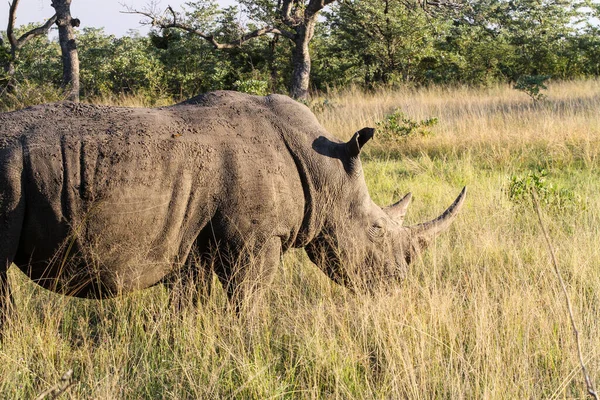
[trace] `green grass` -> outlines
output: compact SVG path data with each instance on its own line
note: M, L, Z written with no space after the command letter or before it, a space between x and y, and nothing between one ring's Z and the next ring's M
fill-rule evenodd
M363 158L367 182L374 201L384 206L410 191L415 195L405 224L417 223L436 216L452 202L464 184L469 187L468 199L458 219L410 269L407 279L390 291L373 295L353 294L330 282L299 250L286 254L272 286L256 301L252 311L237 317L227 310L224 293L217 289L198 310L173 311L165 289L158 287L113 300L97 302L62 297L37 288L13 268L10 274L19 316L10 318L0 350L0 398L31 398L56 383L66 370L73 368L76 383L63 398L137 399L226 398L338 398L342 399L441 398L584 398L585 391L562 293L551 266L535 213L528 201L509 197L511 178L546 169L545 184L558 189L549 195L561 200L543 205L543 212L573 304L588 367L594 382L600 383L600 151L599 81L549 84L547 101L534 105L525 95L505 86L484 90L460 88L365 94L355 91L329 95L332 107L319 110L319 117L328 130L345 139L362 126L371 125L398 107L415 120L438 117L433 136L411 138L391 144L374 139ZM577 200L561 199L571 192Z

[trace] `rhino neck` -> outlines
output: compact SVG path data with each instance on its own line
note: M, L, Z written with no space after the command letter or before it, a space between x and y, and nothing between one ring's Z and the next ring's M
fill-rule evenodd
M335 157L333 149L341 145L340 141L329 134L320 124L312 112L305 106L286 96L276 95L271 95L262 99L262 105L266 107L270 112L264 115L279 134L295 164L302 185L304 200L303 219L293 244L294 247L303 247L314 240L323 231L328 216L334 203L330 200L336 199L336 191L343 185L343 176L340 172L344 170L340 159Z
M331 209L336 197L335 193L343 182L338 176L339 163L330 158L316 152L313 148L314 142L320 135L300 134L296 132L282 131L282 138L288 151L294 162L302 184L304 199L304 216L293 247L304 247L320 235L325 228L328 215L332 213ZM322 135L323 131L318 133Z
M292 246L298 248L303 247L315 237L321 229L322 223L317 217L315 204L316 198L315 184L312 178L305 158L302 151L295 145L294 141L289 141L283 134L283 140L290 155L293 160L299 175L303 191L304 203L303 219L296 237Z

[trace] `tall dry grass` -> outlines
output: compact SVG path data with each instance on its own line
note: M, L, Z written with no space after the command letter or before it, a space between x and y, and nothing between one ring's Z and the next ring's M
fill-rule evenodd
M344 398L583 398L585 392L562 294L553 272L535 214L528 202L510 199L510 178L541 169L547 170L546 185L570 190L577 200L570 203L548 203L543 210L578 320L586 361L594 382L600 382L600 181L598 174L600 84L597 80L551 84L546 103L534 105L526 96L505 86L490 89L438 88L366 94L353 90L328 96L328 105L319 108L318 117L329 131L345 139L362 126L370 126L399 106L412 118L438 117L440 121L434 136L411 139L394 144L375 141L363 157L367 181L374 200L384 206L410 190L415 196L406 222L410 224L435 216L452 201L462 185L470 187L467 202L456 223L411 267L406 281L389 292L373 295L353 294L327 280L300 250L286 255L270 288L256 300L252 311L237 317L228 311L223 291L217 290L196 310L173 310L164 288L158 287L113 300L97 302L65 298L37 288L14 269L10 273L19 316L11 316L0 351L0 398L30 398L55 384L64 372L73 367L76 383L64 397L113 399L132 398ZM550 196L562 196L561 191L551 191Z

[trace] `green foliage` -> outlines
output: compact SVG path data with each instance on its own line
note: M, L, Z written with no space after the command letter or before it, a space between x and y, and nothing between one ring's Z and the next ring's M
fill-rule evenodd
M269 92L268 90L269 82L262 80L251 79L247 80L240 80L236 81L233 85L236 90L245 93L262 96L266 96Z
M62 81L62 66L60 52L60 47L57 40L51 40L47 37L42 37L38 36L29 41L18 53L15 61L16 71L15 78L17 82L27 81L29 85L41 84L41 86L49 84L59 86ZM28 24L18 28L16 32L17 36L39 25L37 24Z
M516 175L512 175L509 179L509 183L506 192L511 201L516 204L531 206L531 201L532 191L536 194L540 203L548 207L560 210L579 208L583 206L581 197L575 193L571 188L559 187L555 185L548 180L548 173L544 168L537 171L528 171L524 174Z
M600 6L577 1L553 0L485 0L468 3L458 11L443 8L426 10L402 0L338 0L326 9L318 23L310 47L312 59L311 88L322 91L354 85L369 88L404 85L451 84L488 85L511 82L535 101L542 100L545 78L566 79L600 75L600 29L595 21L600 14ZM146 37L132 33L120 38L106 34L102 29L84 28L77 35L81 71L82 97L88 98L136 93L149 98L188 98L202 92L219 89L234 89L257 94L287 91L292 71L291 54L294 44L283 36L269 35L258 37L234 49L216 50L205 40L196 35L173 29L153 29ZM237 5L221 8L215 0L188 1L178 18L195 28L212 33L220 42L235 42L244 33L263 26L291 29L281 21L280 4L273 0L238 0ZM60 51L56 38L39 37L24 45L15 60L16 81L27 81L28 87L60 86L62 74ZM12 56L4 33L0 51L0 88L6 87L7 77L2 70ZM307 2L293 2L292 15L301 15ZM31 24L19 28L17 35L37 25Z
M10 111L48 102L55 102L64 100L62 92L57 86L50 84L40 84L26 80L21 80L16 83L14 90L10 91L2 89L0 93L0 112Z
M118 38L112 35L106 35L102 29L86 28L78 34L80 65L80 75L84 97L104 96L130 94L134 93L152 99L161 98L163 93L167 91L164 66L154 50L151 37L143 37L134 34Z
M6 111L46 102L62 100L61 95L58 89L62 79L62 68L60 58L60 49L58 43L50 40L46 37L35 37L22 47L13 60L5 33L1 31L4 45L0 47L0 111ZM27 24L16 29L15 33L18 37L25 32L34 28L37 24ZM4 71L9 62L13 62L15 67L15 73L12 77Z
M505 80L509 69L508 65L512 62L512 49L505 37L491 35L485 27L457 23L444 32L444 39L435 44L440 56L426 59L422 66L427 80L437 83L446 84L456 82L462 82L470 84L488 86Z
M306 102L302 101L304 104L310 108L312 112L318 114L322 113L326 110L333 110L338 106L328 98L323 99L315 98L310 101Z
M394 84L400 82L420 82L424 79L420 63L427 57L436 57L434 46L436 35L447 22L440 18L429 18L421 8L410 8L402 1L377 0L375 1L349 1L339 2L326 16L327 29L321 31L321 40L316 42L325 48L318 50L319 56L315 58L316 79L319 84L328 83L345 84L350 81L358 82L371 87L380 84Z
M382 84L408 83L452 83L457 82L480 85L488 85L500 82L515 81L521 76L550 75L556 78L573 78L598 70L599 53L594 48L600 48L596 27L592 24L585 25L580 21L590 21L591 9L582 7L583 3L560 0L539 1L535 0L487 0L470 2L457 13L424 11L417 7L411 7L402 1L386 0L369 1L359 0L342 1L327 14L326 28L317 31L314 83L321 88L332 83L339 85L359 82L369 87Z
M429 136L434 134L431 128L438 124L438 119L434 117L423 120L414 120L409 117L399 109L396 109L393 113L386 115L384 119L375 123L379 129L379 136L385 140L390 140L395 141L417 136Z
M542 90L548 89L545 83L551 77L548 75L536 75L532 76L528 75L520 76L515 84L514 88L525 93L535 102L537 102L545 99L546 97Z
M10 60L11 56L10 54L10 50L8 46L3 44L7 42L7 38L5 36L4 32L0 32L0 85L5 85L7 77L5 71L4 66L7 65Z

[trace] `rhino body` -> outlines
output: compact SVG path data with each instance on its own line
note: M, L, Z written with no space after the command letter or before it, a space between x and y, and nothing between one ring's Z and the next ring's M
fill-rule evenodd
M357 132L349 143L341 142L323 129L309 109L285 96L256 97L232 92L216 92L199 96L174 106L154 109L113 107L68 103L43 105L0 115L0 300L9 292L5 274L12 262L39 285L58 292L81 297L109 296L155 285L185 264L193 246L201 254L211 254L215 271L232 297L244 282L267 280L287 248L306 247L310 257L334 280L347 284L352 274L343 267L352 260L362 274L396 275L434 235L446 228L462 203L464 192L444 215L433 221L413 227L402 227L407 201L385 210L375 205L368 195L359 158L360 148L372 135L370 128Z

